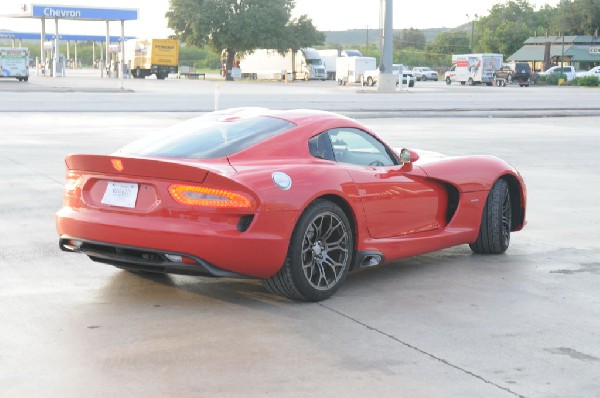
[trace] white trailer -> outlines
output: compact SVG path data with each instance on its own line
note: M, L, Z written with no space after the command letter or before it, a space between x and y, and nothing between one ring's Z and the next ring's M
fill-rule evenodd
M28 48L20 47L0 47L0 77L16 78L19 81L28 81L29 75L29 70L30 54Z
M336 79L339 85L343 85L357 83L361 83L365 80L364 75L366 71L376 69L376 59L373 57L363 57L353 56L351 57L340 57L336 59Z
M259 49L250 54L245 55L240 61L241 74L242 78L258 79L283 80L287 76L292 79L317 80L325 80L327 76L323 64L323 62L316 50L311 48L298 50L293 58L292 51L288 51L283 55L275 50ZM295 76L291 75L295 71Z
M483 83L491 87L494 77L494 72L502 66L503 58L503 54L489 53L480 53L478 54L462 54L452 55L452 66L450 70L445 73L445 82L449 85L453 82L459 82L463 85L467 84L471 85Z

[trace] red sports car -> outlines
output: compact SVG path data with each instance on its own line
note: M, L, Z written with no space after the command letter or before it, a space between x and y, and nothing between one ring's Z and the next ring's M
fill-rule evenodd
M68 155L63 208L57 213L56 220L61 250L85 253L90 259L134 271L225 277L262 278L268 290L296 300L320 301L336 293L349 271L466 243L476 253L503 253L509 246L510 232L522 229L525 224L526 190L520 174L506 162L491 156L448 157L435 153L404 149L396 152L360 123L335 113L309 110L279 111L251 108L218 111L175 125L162 134L137 141L108 156Z

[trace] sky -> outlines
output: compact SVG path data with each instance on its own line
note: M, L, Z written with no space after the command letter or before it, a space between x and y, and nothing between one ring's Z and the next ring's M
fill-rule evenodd
M447 27L452 28L472 21L477 16L486 16L494 4L503 3L505 0L453 0L448 2L404 0L394 0L394 29L414 28L418 29ZM375 29L379 28L379 12L380 0L363 0L359 1L341 0L297 0L293 17L305 14L309 16L318 30ZM168 28L164 15L169 6L169 0L103 0L102 8L130 8L139 10L139 21L125 22L125 34L140 37L165 37L172 33ZM88 34L101 35L105 34L105 22L60 21L59 26L60 33L71 34ZM37 20L0 17L0 30L9 30L25 32L39 32L42 24ZM38 4L66 5L98 8L98 0L51 0L32 2ZM33 4L23 0L0 0L0 15L12 14L23 4ZM530 0L530 4L537 8L545 4L556 6L560 0ZM111 25L111 35L120 35L120 24L114 21ZM54 24L46 22L48 33L54 33Z

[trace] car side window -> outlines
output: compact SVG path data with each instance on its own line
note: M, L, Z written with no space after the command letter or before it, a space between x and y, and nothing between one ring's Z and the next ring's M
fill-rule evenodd
M331 143L334 157L337 162L354 164L364 166L392 166L398 164L397 160L388 150L386 146L374 137L366 132L355 128L339 128L328 131L328 135Z
M326 160L335 161L331 143L327 131L320 134L311 138L308 142L309 149L310 153L313 157Z

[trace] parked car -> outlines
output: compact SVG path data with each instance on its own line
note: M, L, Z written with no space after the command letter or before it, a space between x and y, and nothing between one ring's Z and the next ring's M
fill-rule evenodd
M402 84L404 85L408 84L409 87L414 87L416 80L415 74L403 65L401 64L394 64L393 67L393 73L395 74L399 74L401 70L402 72Z
M402 84L410 87L414 87L416 80L415 75L402 64L393 64L393 74L399 76L401 70L402 72ZM364 84L369 86L373 86L377 83L380 72L381 71L378 69L364 71ZM397 86L399 83L400 79L398 79Z
M572 66L554 66L543 72L539 73L539 76L549 76L556 73L562 73L566 75L567 81L573 80L576 76L575 68Z
M520 87L525 87L529 86L531 78L531 68L528 62L515 62L511 63L503 64L502 67L494 72L494 78L496 81L496 85L503 85L513 83L519 84Z
M592 76L599 77L600 79L600 66L596 66L588 71L577 72L576 75L576 77L581 77Z
M422 81L431 80L436 81L440 78L439 77L437 72L428 67L415 67L411 70L417 80L419 81L424 80Z
M237 109L214 112L173 126L162 134L145 137L109 155L75 154L67 156L63 208L55 215L61 250L83 253L94 261L137 272L262 279L268 290L296 300L321 301L333 295L344 281L348 272L466 243L474 253L497 254L507 251L512 232L521 230L526 224L526 187L520 174L509 164L494 156L451 156L402 148L394 149L359 122L335 113L312 110L271 110L256 108Z

